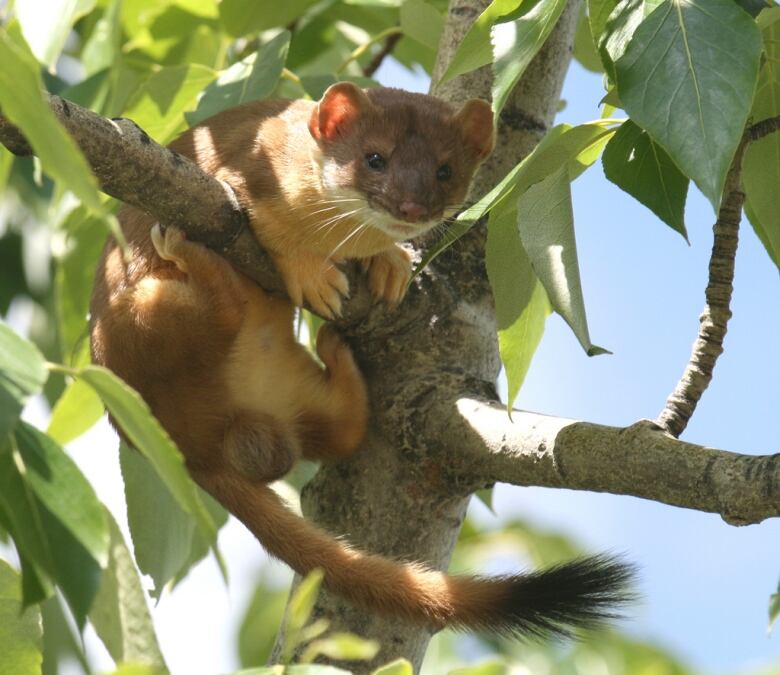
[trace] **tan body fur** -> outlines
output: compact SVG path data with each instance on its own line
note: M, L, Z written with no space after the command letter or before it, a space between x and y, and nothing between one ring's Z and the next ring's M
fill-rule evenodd
M555 619L528 617L536 608L518 596L532 588L535 577L521 576L492 579L453 577L412 564L403 564L355 551L288 510L267 484L285 474L299 458L334 460L347 457L358 448L367 426L368 404L364 383L348 347L329 325L322 328L316 345L323 369L293 337L294 304L307 303L326 318L338 313L349 284L336 264L345 257L362 259L374 297L395 306L402 298L410 273L409 256L396 242L424 232L461 205L473 173L494 146L491 108L481 101L469 101L457 113L435 98L392 90L361 90L344 83L332 86L319 102L266 101L225 111L184 134L170 146L206 171L229 184L248 213L253 230L280 270L291 300L271 296L232 268L224 259L170 227L163 232L150 216L126 206L119 217L131 253L126 263L115 241L108 242L97 277L91 306L93 360L109 367L139 391L184 454L192 477L248 526L268 550L301 574L322 567L327 587L357 604L436 628L447 625L521 632L556 631Z

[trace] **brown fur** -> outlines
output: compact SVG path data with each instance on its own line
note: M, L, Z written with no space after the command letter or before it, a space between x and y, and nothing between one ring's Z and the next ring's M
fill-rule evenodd
M349 456L359 445L367 428L368 404L364 383L347 345L327 324L318 335L317 351L324 369L294 340L292 302L270 295L236 271L223 258L170 227L164 233L147 214L125 206L119 218L131 252L124 260L115 240L108 242L98 271L91 307L93 357L137 389L182 451L193 478L246 524L268 550L302 574L321 567L327 587L360 605L437 628L446 625L505 628L515 619L505 606L517 584L505 579L452 578L415 564L403 564L358 552L290 512L266 483L283 476L300 457L335 461ZM319 102L263 101L224 111L184 134L170 146L234 188L260 242L271 253L285 281L291 301L299 306L305 301L326 317L338 313L349 286L336 264L341 258L362 258L374 297L394 305L402 299L410 272L409 255L395 242L421 233L461 204L474 171L494 147L492 113L485 102L470 101L457 113L435 98L387 89L363 91L344 83L332 86ZM382 155L382 169L369 166L368 157Z

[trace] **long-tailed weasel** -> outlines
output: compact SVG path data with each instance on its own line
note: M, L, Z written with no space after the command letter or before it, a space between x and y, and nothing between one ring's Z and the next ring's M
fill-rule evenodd
M261 244L270 252L285 282L290 300L270 295L234 270L223 258L170 227L164 230L142 211L125 206L119 218L132 255L127 263L113 239L107 244L97 276L91 308L93 358L135 386L182 451L192 477L244 523L269 552L302 574L321 567L327 587L355 604L436 628L448 626L522 634L560 633L610 616L611 606L622 601L630 570L618 561L597 556L536 573L497 577L450 576L423 566L392 561L356 550L291 512L267 484L285 474L297 459L336 460L351 456L362 440L367 424L368 402L364 383L348 347L328 324L320 331L316 348L324 369L295 340L292 329L294 306L305 302L326 318L338 314L349 284L336 264L345 257L362 259L374 297L394 305L402 299L410 274L409 256L396 242L420 235L460 206L476 169L493 149L495 135L491 107L482 100L469 100L457 111L434 97L381 88L364 91L346 82L331 86L319 101L261 101L225 111L186 132L170 146L233 187Z

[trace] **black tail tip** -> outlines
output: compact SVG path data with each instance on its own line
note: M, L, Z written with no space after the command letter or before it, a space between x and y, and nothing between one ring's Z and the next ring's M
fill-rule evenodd
M521 638L554 639L576 638L576 631L581 628L590 629L601 627L609 622L623 617L625 608L639 599L633 589L637 574L637 568L620 556L603 554L578 559L531 573L508 577L509 592L498 610L500 615L498 631Z

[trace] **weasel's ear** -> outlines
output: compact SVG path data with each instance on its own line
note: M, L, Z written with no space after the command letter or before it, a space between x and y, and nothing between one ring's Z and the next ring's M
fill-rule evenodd
M465 142L477 155L480 160L487 158L493 150L495 143L495 130L491 105L482 99L469 99L455 116L456 122L460 125Z
M313 111L309 123L309 129L313 138L318 141L322 140L331 141L348 133L354 123L371 104L365 93L357 86L348 82L341 82L330 86L325 92Z

